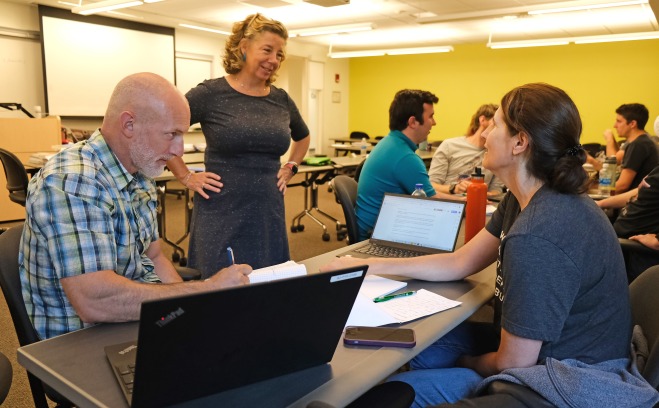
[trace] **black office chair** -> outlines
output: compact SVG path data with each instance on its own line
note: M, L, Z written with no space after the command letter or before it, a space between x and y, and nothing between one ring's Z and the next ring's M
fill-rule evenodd
M342 240L347 235L349 244L353 244L359 242L359 233L355 211L355 208L357 196L357 182L351 177L343 175L339 175L332 180L333 188L337 201L341 204L346 222L344 231L337 232L337 237L341 234Z
M582 145L582 146L585 151L593 157L596 157L601 151L605 151L606 147L598 143L586 143Z
M623 253L628 280L629 283L633 282L643 271L655 265L659 265L659 251L655 250L644 245L637 241L621 238L618 239Z
M4 354L0 353L0 405L4 402L9 392L12 382L13 376L13 372L11 364L7 357Z
M659 298L656 293L659 286L659 265L649 268L638 276L629 286L633 325L640 325L647 342L649 354L644 367L639 367L639 371L643 376L655 389L659 390Z
M365 162L366 160L367 159L363 159L358 165L355 170L354 179L357 183L359 180L359 178Z
M353 131L352 133L351 131L349 138L352 139L357 139L361 140L362 138L369 139L370 139L369 135L367 133L359 131Z
M21 225L12 228L0 235L0 286L8 306L17 335L20 346L28 345L40 341L27 313L21 291L21 284L19 276L18 255L20 242L23 226ZM36 408L48 408L46 396L60 407L73 407L72 403L28 372L28 379Z
M6 187L9 191L10 200L23 206L25 206L28 182L28 176L24 166L18 157L12 153L4 149L0 148L0 159L2 162L7 180Z

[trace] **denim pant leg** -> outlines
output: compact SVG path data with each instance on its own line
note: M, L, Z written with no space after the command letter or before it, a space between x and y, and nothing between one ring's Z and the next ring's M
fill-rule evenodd
M414 388L416 395L413 407L423 407L448 402L452 403L468 397L472 396L477 386L483 379L479 374L470 369L454 367L456 361L462 354L473 355L478 355L497 350L499 343L499 338L492 324L476 322L463 322L421 353L410 362L412 371L402 373L391 377L389 381L397 380L406 382Z
M410 367L415 370L423 369L444 368L454 367L457 359L462 355L478 355L497 350L499 343L499 338L492 323L473 322L465 321L456 327L422 352L410 361Z
M438 369L415 370L401 373L391 377L386 381L402 381L411 385L415 391L415 399L412 407L424 407L448 402L452 403L473 395L477 386L484 379L480 375L471 369L463 368L444 368Z

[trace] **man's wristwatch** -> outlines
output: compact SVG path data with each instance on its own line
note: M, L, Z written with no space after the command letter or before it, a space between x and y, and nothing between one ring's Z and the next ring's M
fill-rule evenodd
M281 167L286 167L290 169L292 171L293 175L297 174L298 170L298 165L297 163L293 161L290 161L286 163Z
M451 194L455 194L455 189L457 185L457 183L455 182L451 182L449 188L449 193Z

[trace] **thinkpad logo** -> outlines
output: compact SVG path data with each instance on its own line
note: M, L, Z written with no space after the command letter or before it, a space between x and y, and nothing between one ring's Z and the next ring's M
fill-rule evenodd
M167 315L160 318L160 320L156 321L155 324L160 327L163 327L172 322L172 321L180 316L186 312L180 307L177 310L173 311Z

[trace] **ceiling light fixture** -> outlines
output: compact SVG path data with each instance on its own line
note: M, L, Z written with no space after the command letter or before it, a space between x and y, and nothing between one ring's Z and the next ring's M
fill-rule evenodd
M454 50L452 46L437 46L435 47L428 47L406 48L393 49L371 50L350 51L344 52L329 52L329 58L347 58L366 57L390 55L402 55L417 54L440 53L451 52Z
M100 2L92 3L82 6L74 7L71 11L76 14L85 15L89 15L102 12L124 8L131 7L144 4L143 2L138 0L105 0Z
M631 1L626 1L609 3L588 5L582 6L576 6L539 10L529 11L528 14L531 15L535 15L567 12L606 8L627 6L647 4L649 0L635 0Z
M178 25L180 26L192 29L198 30L215 33L218 34L227 35L231 35L231 33L227 31L223 31L221 30L204 27L193 25L181 23Z
M574 38L574 43L577 44L601 43L604 42L616 42L625 41L644 40L659 39L659 32L643 32L639 33L616 34Z
M352 24L329 26L325 26L305 29L289 30L289 35L292 37L299 37L323 35L339 34L371 30L375 27L372 23L360 23L356 24Z
M570 43L570 39L548 39L546 40L531 40L519 41L497 42L492 42L487 44L488 47L492 49L498 49L519 48L532 47L551 46L566 45Z

